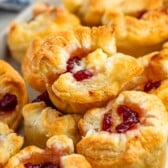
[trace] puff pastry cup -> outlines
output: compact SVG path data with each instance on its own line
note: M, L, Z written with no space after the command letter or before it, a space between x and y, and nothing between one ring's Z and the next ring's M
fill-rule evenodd
M166 7L156 9L145 12L142 13L141 16L137 18L133 16L124 15L123 13L119 12L108 12L103 16L102 20L103 24L108 24L115 28L117 48L119 52L121 52L137 57L142 56L151 52L155 51L160 50L164 42L167 41L168 37L168 29L167 31L168 23L168 8Z
M160 7L163 5L163 0L138 0L134 1L130 0L87 0L72 0L74 1L68 0L62 0L64 4L64 5L70 12L74 13L79 16L83 23L84 24L92 26L96 26L101 24L101 21L102 17L106 11L113 11L117 10L121 11L126 14L137 16L141 15L144 11L146 11Z
M113 29L104 26L100 27L95 27L91 28L85 27L79 27L70 32L64 31L57 33L57 36L51 36L44 41L33 57L31 66L35 69L34 72L40 74L43 80L52 101L58 109L66 113L84 113L87 109L104 105L110 99L116 96L125 82L131 80L135 76L141 73L143 69L139 64L136 59L130 56L119 53L116 52L115 40L114 38ZM31 75L31 69L29 67L30 73Z
M43 39L52 33L63 29L69 29L80 24L80 22L78 18L64 9L60 7L56 7L50 10L46 10L46 12L42 12L42 13L34 17L33 20L25 22L18 22L20 23L15 22L11 24L7 37L7 43L10 51L13 58L20 62L21 62L26 50L33 39L38 38Z
M25 168L35 167L39 168L46 167L59 168L57 167L66 168L91 168L90 164L88 162L84 157L84 156L78 154L74 154L74 148L72 140L64 135L58 135L60 136L55 135L48 140L46 144L46 148L45 149L41 149L35 146L30 146L26 147L19 152L10 159L5 167L6 168L26 167Z
M167 112L164 105L158 97L154 95L139 91L125 91L121 92L117 98L109 102L108 106L101 108L95 108L87 111L84 116L79 122L79 127L81 132L83 136L82 140L77 144L77 152L84 155L94 168L112 168L110 167L119 168L161 168L164 166L165 156L167 141L168 134L167 133Z
M20 136L19 136L10 129L9 128L7 125L7 124L0 122L0 168L4 168L3 167L10 157L12 156L19 151L22 146L23 142L23 138Z
M0 60L0 121L4 122L4 123L8 124L9 127L13 129L16 129L18 126L22 117L21 111L23 106L27 103L28 98L26 88L25 83L23 79L19 73L10 65L4 61L2 60Z
M148 93L155 94L162 100L166 107L167 108L168 108L167 99L167 90L168 70L167 64L168 58L168 47L167 45L168 43L165 43L161 51L154 52L139 58L138 59L139 63L144 67L144 69L143 73L138 76L134 78L130 81L124 85L123 90L140 90Z
M35 145L39 147L44 147L46 143L47 139L54 135L58 135L62 134L66 135L72 139L75 145L80 139L80 135L78 130L77 123L81 117L82 116L76 115L64 115L60 112L50 106L47 106L45 102L41 100L42 101L36 102L35 102L25 105L22 112L23 113L24 121L24 134L25 140L27 145Z

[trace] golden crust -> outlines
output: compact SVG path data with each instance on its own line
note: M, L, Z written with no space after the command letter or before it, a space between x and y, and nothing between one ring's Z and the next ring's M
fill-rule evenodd
M164 163L165 153L167 141L167 122L168 118L167 113L165 107L161 101L157 96L138 91L126 91L121 93L116 99L111 101L106 107L102 108L98 108L92 109L85 113L84 118L80 120L79 125L80 130L83 135L83 139L77 144L77 152L84 155L94 168L109 168L113 167L118 168L120 167L125 168L129 168L133 167L140 168L142 167L147 168L162 167ZM116 128L123 120L119 114L117 109L121 105L125 105L138 114L139 118L139 122L130 129L122 133L118 133ZM110 113L112 120L111 133L106 131L102 131L103 118L106 113Z
M22 117L21 112L23 106L27 103L28 99L28 97L24 80L22 78L19 73L12 68L9 64L2 60L0 60L0 99L2 100L5 95L8 94L15 95L17 98L17 103L16 108L15 108L11 111L12 110L5 112L6 111L1 111L0 117L0 121L7 123L10 128L15 129L17 128L19 124Z
M27 145L35 145L39 147L44 147L46 143L47 139L54 135L57 135L64 134L71 138L75 144L79 141L80 137L77 126L78 119L82 118L78 115L64 115L55 109L50 108L52 107L47 107L44 102L35 102L37 103L33 103L25 105L22 112L23 113L24 121L24 132L25 140Z
M101 24L101 20L103 16L106 11L113 11L118 10L123 12L123 13L137 16L143 12L149 10L157 8L162 6L163 5L163 1L161 0L138 0L134 1L130 0L87 0L73 0L75 1L67 0L62 0L66 8L70 11L78 15L84 24L89 25L96 26Z
M124 85L123 90L129 90L133 89L134 90L138 90L145 91L145 86L149 83L154 84L152 85L157 85L157 82L159 87L159 82L168 78L168 68L167 64L168 60L168 48L166 42L163 46L162 50L154 52L153 52L142 57L139 57L138 60L139 64L140 64L144 67L144 71L138 76L134 78L130 81ZM156 89L156 87L152 87L151 90ZM146 89L148 90L147 92L150 90Z
M164 80L163 79L160 83L159 87L153 89L148 92L156 95L161 99L165 106L168 111L168 86L167 88L168 83L168 79Z
M42 45L42 40L38 39L37 39L33 41L28 48L25 55L23 60L22 63L21 67L22 69L22 73L25 80L31 87L38 91L42 92L46 90L45 82L41 74L37 72L36 67L33 66L32 61L33 57L40 47L41 43Z
M7 39L7 43L12 55L17 61L21 62L29 45L32 41L34 39L38 38L43 39L54 32L59 31L63 29L67 29L72 28L75 26L79 25L79 21L74 15L69 13L64 9L59 7L55 7L55 8L37 15L32 21L28 22L12 23L9 30Z
M65 31L61 32L55 36L50 37L42 44L40 48L35 54L32 61L32 66L36 68L36 72L43 76L47 89L51 99L55 105L59 109L66 113L84 113L88 109L92 107L101 106L105 104L109 99L115 97L124 83L141 73L143 69L138 63L136 59L132 57L120 53L116 53L115 41L113 31L111 28L103 27L95 27L91 28L85 27L81 27L69 32ZM91 78L84 80L79 81L74 78L74 74L79 72L80 70L83 71L83 69L89 71L94 75ZM79 64L74 66L72 72L67 72L67 67L68 61L76 56L80 59Z
M58 136L54 136L50 138L47 142L47 146L45 149L41 149L39 148L34 146L30 146L26 147L19 152L10 159L5 167L6 168L17 167L22 168L20 167L24 167L25 164L29 163L34 164L38 164L51 163L55 165L61 166L63 168L91 168L91 167L87 160L82 156L78 154L73 154L74 150L73 144L71 139L70 139L64 135L60 135ZM67 165L68 163L68 167Z
M168 23L168 18L167 7L163 8L161 8L154 10L148 11L145 13L139 18L138 18L131 16L126 16L123 14L119 12L118 13L114 12L108 12L105 14L102 22L105 24L109 24L113 27L115 27L116 32L116 39L118 51L134 56L142 56L156 50L161 49L162 44L168 39L168 29L167 31Z
M19 151L22 146L23 142L23 138L20 136L16 135L16 133L15 133L10 129L9 128L5 123L0 122L0 145L1 143L0 148L0 167L2 168L11 156L12 156L17 152Z

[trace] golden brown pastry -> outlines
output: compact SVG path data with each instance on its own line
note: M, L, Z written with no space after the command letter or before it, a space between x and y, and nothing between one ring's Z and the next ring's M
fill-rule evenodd
M168 84L168 79L165 80L159 81L158 81L154 83L148 83L148 88L149 88L147 92L153 94L157 95L162 101L164 104L167 110L168 110L168 86L167 88Z
M9 64L2 60L0 60L0 121L1 121L7 124L10 128L15 129L17 128L20 122L22 116L21 112L22 108L27 102L28 98L25 83L24 81L18 72L12 68Z
M66 135L72 139L75 145L80 138L80 137L77 126L77 123L81 117L78 115L64 115L55 109L50 106L47 106L44 101L35 102L36 100L34 102L29 104L25 105L23 109L24 125L24 134L25 140L27 145L35 145L39 147L44 147L46 143L47 139L54 135L58 135L62 134Z
M23 138L20 136L19 136L10 129L9 128L5 123L0 122L0 168L4 168L3 167L10 157L12 156L19 151L22 146L23 142Z
M59 168L57 167L66 168L91 168L90 164L88 162L84 157L84 156L77 154L73 154L74 152L74 148L72 140L64 135L60 135L58 136L54 136L50 138L47 142L46 148L45 149L41 149L35 146L30 146L26 147L19 152L10 159L5 167L6 168L12 168L16 167L21 168L21 167L26 168L30 168L34 167L39 168L46 167Z
M72 14L69 13L64 9L60 7L55 7L55 8L48 11L42 13L33 18L34 19L28 22L25 21L17 23L15 22L11 24L8 34L7 41L8 46L13 57L15 59L20 62L21 62L26 50L33 39L38 38L43 39L53 32L59 31L63 29L68 29L68 30L75 26L79 25L79 19Z
M160 51L153 52L142 57L139 57L138 60L139 64L140 64L144 67L144 71L139 75L134 78L130 81L124 85L123 90L131 90L131 89L135 90L139 90L143 91L148 92L151 90L156 89L160 85L162 80L168 79L168 68L167 64L168 60L168 47L167 45L168 43L165 43Z
M40 47L43 41L44 40L39 39L35 39L30 45L27 50L25 55L22 61L22 73L25 80L31 87L38 91L43 92L46 90L45 82L41 74L37 72L36 67L33 66L32 61L33 57Z
M108 105L102 108L95 108L90 110L86 112L83 118L79 122L79 127L81 132L83 136L82 140L77 144L77 152L84 155L94 168L113 168L111 167L120 168L163 168L165 160L166 155L167 137L168 137L167 128L168 115L164 105L158 97L154 95L145 93L140 91L126 91L121 93L116 99L110 101Z
M65 6L69 11L74 13L78 15L84 24L89 25L96 26L101 24L101 21L102 17L106 11L112 11L119 10L126 14L137 16L141 15L143 12L148 10L157 8L162 6L163 4L163 0L138 0L134 1L130 0L72 0L74 1L68 0L62 0Z
M55 36L50 36L41 46L35 54L32 60L32 67L34 67L36 73L40 74L45 82L46 87L52 101L58 109L66 113L84 113L88 109L92 107L97 107L106 104L108 100L116 96L124 83L141 73L143 69L139 64L135 58L121 53L117 53L116 49L114 36L112 28L103 27L92 27L94 28L82 27L78 28L71 32L63 31Z
M107 12L104 16L102 20L103 24L108 24L113 27L115 27L116 38L117 48L119 52L121 52L137 57L142 56L151 52L156 51L161 49L162 45L168 38L168 28L167 30L168 24L168 9L166 6L165 8L161 8L145 12L138 18L137 18L133 16L124 15L123 13L119 12Z

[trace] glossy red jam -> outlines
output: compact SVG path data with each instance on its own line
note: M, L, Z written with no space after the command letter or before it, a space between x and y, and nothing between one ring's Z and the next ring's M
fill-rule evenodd
M24 167L27 168L58 168L60 167L52 163L48 162L46 163L40 164L36 164L28 163L24 164Z
M80 81L91 78L93 75L94 74L90 71L86 70L79 70L81 71L77 71L77 72L73 74L74 78L78 81Z
M6 112L7 111L11 111L15 109L18 103L17 98L15 95L7 93L8 94L6 94L1 98L0 103L0 111Z
M136 112L127 106L123 105L120 105L117 110L118 114L123 116L123 122L116 127L116 131L119 133L124 133L132 128L138 123L141 121L139 121L139 117L137 113L138 112Z
M160 86L161 82L161 81L152 82L150 81L146 83L144 87L144 91L147 92L148 92L153 89L156 89Z
M111 134L112 121L112 117L110 113L105 113L103 119L102 126L102 130L105 131L110 132Z
M73 69L75 65L80 65L80 58L78 57L74 57L70 58L67 62L67 68L66 66L67 72L72 72Z
M44 101L47 106L55 108L55 107L51 101L49 97L49 95L47 91L44 92L38 96L36 96L38 97L31 102L37 102Z
M77 81L80 81L91 78L93 75L93 73L91 71L83 69L84 70L80 70L74 73L73 76ZM74 70L75 65L80 65L80 58L78 57L74 57L70 58L67 62L67 66L66 68L67 72L71 72L72 73L73 68Z

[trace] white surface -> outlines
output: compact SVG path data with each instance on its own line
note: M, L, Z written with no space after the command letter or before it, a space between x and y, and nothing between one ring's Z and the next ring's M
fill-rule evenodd
M17 13L13 12L2 11L1 9L0 14L0 32L4 30L3 29L7 27L7 26L17 15Z

